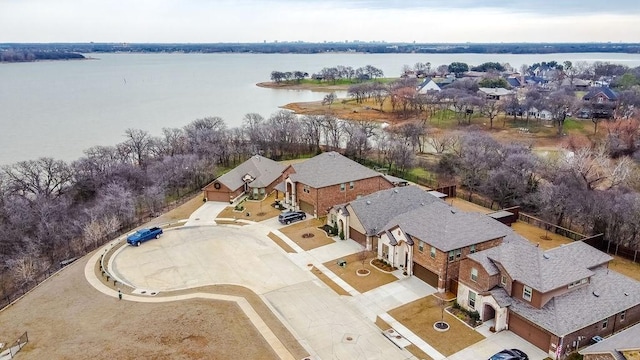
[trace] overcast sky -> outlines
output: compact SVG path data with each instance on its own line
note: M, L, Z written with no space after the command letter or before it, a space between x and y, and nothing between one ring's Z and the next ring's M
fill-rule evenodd
M241 42L304 41L311 42L357 40L365 41L382 40L390 42L640 42L640 0L583 0L579 1L545 0L332 0L41 0L0 0L0 42Z

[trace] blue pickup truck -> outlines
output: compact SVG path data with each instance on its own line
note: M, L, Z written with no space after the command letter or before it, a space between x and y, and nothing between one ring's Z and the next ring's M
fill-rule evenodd
M143 229L139 230L132 234L127 237L127 243L131 245L140 246L141 243L152 239L158 239L163 232L161 228L157 227L151 227L153 228Z

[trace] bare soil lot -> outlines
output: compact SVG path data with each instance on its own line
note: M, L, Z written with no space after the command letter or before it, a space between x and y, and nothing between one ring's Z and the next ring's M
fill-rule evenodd
M337 264L337 259L322 264L359 292L363 293L378 287L397 280L395 276L391 274L382 272L370 264L370 262L376 255L368 251L367 258L365 261L364 268L370 271L370 274L366 276L358 276L356 271L363 268L362 262L360 259L360 253L355 253L343 258L347 263L346 267L342 267Z
M95 359L136 359L143 358L168 359L234 358L271 359L278 358L237 305L233 302L202 300L160 303L141 303L115 299L99 292L89 285L84 277L84 261L77 261L44 283L15 304L0 312L0 342L12 342L26 330L30 341L17 356L21 359L75 359L79 357Z
M308 251L316 248L334 243L334 240L326 235L324 231L318 228L325 223L320 219L311 219L299 222L280 229L280 231L288 237L304 250Z
M459 320L446 312L444 314L444 320L450 325L450 329L445 332L438 332L433 327L434 322L441 320L442 310L434 296L428 296L392 310L389 314L445 356L451 355L469 346L478 342L485 338L481 334L470 328Z

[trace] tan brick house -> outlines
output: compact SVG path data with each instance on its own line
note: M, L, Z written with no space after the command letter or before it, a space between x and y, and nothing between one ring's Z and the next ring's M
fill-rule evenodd
M333 206L351 201L363 196L385 189L393 188L395 186L381 174L345 157L337 152L325 152L301 163L291 165L284 169L282 177L283 183L279 184L276 189L285 193L284 205L289 208L306 212L317 217L325 216Z
M494 328L499 331L507 328L547 352L553 358L562 358L586 343L594 336L607 336L628 326L640 322L640 282L634 280L608 269L608 263L612 260L610 256L582 242L577 242L545 251L512 232L505 238L502 245L469 255L461 261L459 270L458 303L465 308L478 311L483 321L495 321Z
M275 187L281 180L282 174L285 169L284 165L259 155L254 155L246 161L235 168L214 180L203 188L203 196L206 201L217 201L232 202L239 197L245 194L263 195L271 193Z

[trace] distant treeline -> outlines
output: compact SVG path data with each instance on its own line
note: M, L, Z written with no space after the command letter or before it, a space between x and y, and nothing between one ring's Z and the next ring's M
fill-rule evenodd
M18 49L0 49L0 62L26 62L42 60L59 60L86 59L82 54L64 51L54 50L40 50Z
M71 43L25 44L14 43L8 44L0 44L0 50L29 51L35 55L52 56L56 54L75 53L108 52L149 52L153 53L172 52L199 53L301 53L306 54L332 52L389 53L456 53L521 54L580 53L598 52L605 53L640 53L640 43L530 43L470 44L385 43L361 42L321 43L291 42L277 43L231 43L187 44L145 43L140 44L118 43Z

